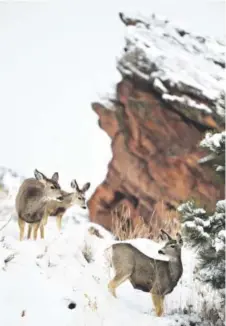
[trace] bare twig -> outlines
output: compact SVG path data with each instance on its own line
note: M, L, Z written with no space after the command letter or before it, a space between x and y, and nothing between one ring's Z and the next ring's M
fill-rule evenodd
M0 232L8 225L12 218L12 214L10 217L4 225L0 228Z
M122 240L138 238L149 238L150 236L150 229L148 225L144 222L143 218L139 216L137 219L138 221L136 225L133 225L133 220L132 222L131 216L130 209L127 207L123 205L120 209L116 209L112 211L112 231L114 235L115 235L117 239Z
M166 217L163 219L159 219L155 217L156 212L155 209L150 217L150 222L146 223L143 218L144 217L139 216L135 217L134 216L132 220L130 209L124 205L118 208L117 208L112 211L112 231L118 240L122 240L138 238L150 238L158 241L159 237L160 229L164 229L165 231L173 236L179 231L180 227L180 223L177 217L173 217L172 214L168 213L162 209L162 216Z

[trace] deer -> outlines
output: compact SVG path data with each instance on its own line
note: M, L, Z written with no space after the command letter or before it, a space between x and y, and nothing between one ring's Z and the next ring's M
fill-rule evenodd
M84 184L82 188L79 188L79 187L75 179L74 178L71 182L71 188L75 190L74 191L70 193L69 192L63 191L63 195L64 199L60 202L56 200L52 200L47 203L43 220L43 224L46 225L48 221L48 217L51 216L56 216L57 228L58 226L59 231L61 230L62 220L62 218L66 211L71 207L76 204L80 206L81 208L85 209L87 208L86 203L85 192L89 189L91 184L88 182Z
M116 298L116 288L123 283L128 280L132 283L133 288L138 289L144 292L148 292L152 295L152 299L155 310L157 316L161 316L163 313L164 307L163 307L165 295L171 293L181 277L183 272L183 268L181 258L181 250L183 243L181 236L178 232L176 235L176 239L173 239L168 233L161 229L162 234L166 236L168 241L165 244L158 252L161 255L166 255L169 261L156 259L149 257L140 251L130 243L116 243L106 249L110 255L110 262L115 271L115 276L108 284L108 288L111 294Z
M33 229L33 235L35 241L37 238L37 233L40 226L41 238L44 239L44 227L42 221L47 203L53 199L59 202L63 200L63 196L64 194L58 182L58 174L56 171L53 175L52 178L48 178L41 172L35 169L34 174L36 178L31 178L25 179L19 188L17 193L15 202L16 210L18 217L18 221L20 232L20 240L21 242L24 236L25 223L29 224L28 225L28 232L27 236L29 240Z

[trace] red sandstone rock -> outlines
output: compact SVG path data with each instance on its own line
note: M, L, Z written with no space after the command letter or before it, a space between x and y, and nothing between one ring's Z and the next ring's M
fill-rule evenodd
M130 216L135 225L140 216L153 227L155 232L164 225L167 219L177 215L176 208L182 202L194 198L207 207L214 208L216 201L224 197L224 187L216 183L215 173L212 169L198 165L198 160L206 154L198 146L208 128L222 129L218 122L215 111L205 112L186 107L186 101L180 106L171 99L170 102L152 87L148 83L146 79L142 79L145 71L140 71L140 75L134 67L135 63L131 61L134 66L126 66L126 61L130 57L124 57L119 63L118 67L123 76L122 81L116 87L117 94L116 103L113 110L109 110L97 102L92 105L94 111L98 114L100 127L106 131L112 140L112 149L113 157L109 164L106 178L93 194L88 203L91 221L102 224L106 228L111 229L112 223L112 211L117 207L122 204L130 209ZM175 94L185 98L190 93L189 104L194 99L197 107L203 103L213 109L216 103L208 98L208 94L204 96L200 91L182 83L173 87L169 82L168 89ZM143 22L134 20L124 20L126 25L135 25ZM134 75L126 77L127 72L131 69ZM142 70L143 65L135 67ZM142 28L149 28L148 24Z
M131 218L141 215L147 222L152 215L152 222L158 220L161 228L161 221L165 221L166 216L174 211L178 204L192 197L197 198L210 207L214 207L216 201L223 196L223 188L218 185L214 185L215 173L210 169L201 167L197 162L203 155L197 145L205 134L179 115L168 108L166 104L160 103L154 95L137 92L133 99L129 91L125 97L125 88L127 87L133 92L132 84L126 81L119 84L118 91L122 90L123 94L118 93L118 99L122 98L124 103L131 103L122 108L121 106L114 111L110 111L95 103L92 107L99 116L101 127L111 136L113 157L110 163L106 180L98 187L88 203L91 220L111 229L112 211L123 199L131 211ZM146 111L142 109L137 109L141 96L145 103ZM122 197L114 201L114 196L118 191Z

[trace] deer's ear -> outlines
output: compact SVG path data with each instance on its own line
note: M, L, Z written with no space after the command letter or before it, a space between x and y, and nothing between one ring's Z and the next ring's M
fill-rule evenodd
M91 184L88 182L85 184L84 185L81 190L83 193L87 191L90 187Z
M160 232L159 237L162 241L168 241L169 240L168 236L162 233L161 234Z
M78 192L79 190L79 188L77 183L75 179L74 178L71 182L71 186L72 188L77 190Z
M172 238L165 230L161 229L162 234L166 236L168 240L172 240Z
M163 235L164 234L160 233L159 232L158 239L163 240L165 240Z
M53 181L58 182L59 178L59 174L60 173L56 172L52 175L52 178L51 178Z
M180 233L178 233L176 234L177 242L178 244L182 246L183 244L183 240Z
M46 180L47 179L45 175L36 169L34 171L34 175L37 180L41 181L42 180Z

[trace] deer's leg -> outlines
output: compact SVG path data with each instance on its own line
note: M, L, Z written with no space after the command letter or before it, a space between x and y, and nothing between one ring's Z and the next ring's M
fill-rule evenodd
M163 314L164 308L164 296L160 295L162 296L159 296L159 300L160 312L159 310L160 316Z
M163 306L164 300L164 296L158 295L152 293L152 300L155 308L156 314L157 316L161 316L163 312Z
M59 215L57 215L56 219L57 217L57 226L60 232L61 228L61 224L63 215L61 214Z
M32 224L29 223L28 226L27 238L30 239L31 235L32 228Z
M48 221L48 218L49 214L47 210L44 212L44 215L40 223L40 231L41 239L44 239L44 228Z
M18 223L20 231L20 240L21 242L24 236L25 222L26 221L23 221L19 216L18 219Z
M37 223L33 223L33 237L35 241L37 239L37 235L40 224L40 222L35 222Z
M44 226L41 222L40 227L41 240L42 239L44 239Z
M108 288L112 295L116 298L117 297L116 295L116 291L115 293L116 288L128 279L130 278L130 274L122 275L123 274L119 274L115 276L108 284Z
M49 216L48 212L45 212L43 217L42 220L42 224L45 226L47 224L48 220L48 216Z

